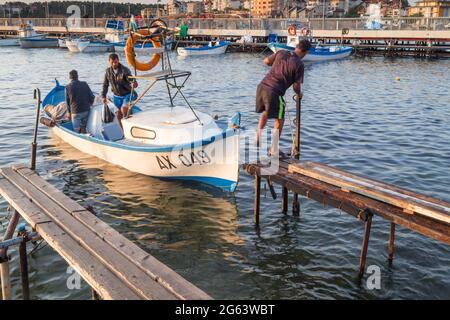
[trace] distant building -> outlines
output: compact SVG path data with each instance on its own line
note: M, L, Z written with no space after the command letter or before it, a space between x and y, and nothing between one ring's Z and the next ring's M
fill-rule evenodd
M450 0L433 1L429 1L423 0L425 1L419 1L415 3L415 6L408 8L408 16L419 15L426 17L450 17Z
M223 12L227 10L228 9L239 9L242 5L240 0L212 0L212 10Z
M308 16L312 18L317 18L322 16L340 18L345 16L349 11L351 9L357 6L363 2L362 0L325 0L325 3L324 0L306 0L306 11Z
M284 8L284 0L252 0L251 3L251 15L254 17L274 17L281 16Z
M163 5L157 5L155 6L149 7L141 10L141 16L144 18L149 19L155 17L160 17L165 16L167 15L167 11L165 6Z
M370 5L376 5L380 6L380 17L398 17L403 15L404 8L402 0L365 0L360 7L358 12L362 15L368 15L368 12Z
M203 10L203 3L200 1L190 1L186 3L186 13L191 14L198 14L202 12Z
M169 15L177 15L181 14L186 13L186 2L182 1L172 0L167 0L166 8L168 16Z

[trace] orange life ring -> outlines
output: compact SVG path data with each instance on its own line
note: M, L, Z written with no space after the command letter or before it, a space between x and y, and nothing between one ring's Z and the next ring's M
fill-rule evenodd
M306 36L309 35L309 29L305 28L302 28L301 30L301 34L302 36Z
M290 25L287 30L288 34L294 36L296 35L297 31L294 25Z
M140 30L138 33L136 32L131 33L131 34L127 40L125 47L125 54L127 62L130 66L133 66L136 70L141 71L148 71L155 67L158 63L160 59L160 54L158 53L154 54L151 59L147 62L141 62L136 59L134 52L134 45L139 38L140 40L140 36L145 36L149 34L149 30ZM161 47L160 42L153 40L155 39L150 38L150 41L155 49Z

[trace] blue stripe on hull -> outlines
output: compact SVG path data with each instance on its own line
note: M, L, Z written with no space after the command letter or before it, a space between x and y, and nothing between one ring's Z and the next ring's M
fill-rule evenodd
M166 180L185 180L194 181L207 184L221 189L227 192L234 192L237 186L237 182L225 179L213 177L188 176L182 176L178 177L157 177Z

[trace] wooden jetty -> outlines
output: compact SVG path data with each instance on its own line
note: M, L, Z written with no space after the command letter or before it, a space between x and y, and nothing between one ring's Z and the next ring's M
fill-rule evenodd
M261 179L267 179L270 187L275 183L282 186L282 210L285 214L288 209L288 192L293 191L293 214L299 214L298 206L295 197L299 195L339 209L352 215L365 224L359 267L361 277L364 273L366 257L373 215L377 215L390 222L390 236L388 242L388 261L392 263L394 250L395 224L450 245L450 203L422 195L391 185L360 176L322 164L311 162L304 162L289 157L279 158L279 167L276 173L264 176L264 170L266 166L260 163L249 163L245 165L246 172L255 176L254 213L254 222L258 225L260 217L260 197Z
M33 171L22 165L0 168L0 194L9 204L13 213L3 240L12 238L20 215L32 228L43 239L92 287L93 295L103 299L209 299L208 295L152 256L124 237L85 208L63 194ZM26 244L31 238L30 233L23 229L19 233L19 241L11 239L9 244L20 242L20 257L23 297L29 298ZM8 243L2 242L6 245L0 246L0 265L3 299L11 298L8 261L6 251Z

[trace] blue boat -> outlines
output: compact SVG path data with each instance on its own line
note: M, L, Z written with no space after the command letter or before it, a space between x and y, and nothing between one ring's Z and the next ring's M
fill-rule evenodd
M313 61L313 62L330 60L341 59L350 56L352 52L352 48L347 46L317 46L311 48L306 56L301 60L306 61ZM294 51L295 45L291 44L289 45L277 42L272 42L267 45L274 52L282 50Z
M207 55L211 55L222 54L226 52L228 46L229 46L230 42L224 41L220 41L216 42L208 42L210 43L202 46L197 46L181 47L177 48L177 53L181 56L188 56Z

